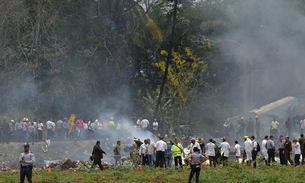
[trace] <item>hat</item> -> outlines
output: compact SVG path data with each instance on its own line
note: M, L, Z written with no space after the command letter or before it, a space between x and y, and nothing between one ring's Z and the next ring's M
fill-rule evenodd
M248 138L248 136L244 136L244 139Z
M24 147L29 147L29 145L30 144L26 143L25 142Z

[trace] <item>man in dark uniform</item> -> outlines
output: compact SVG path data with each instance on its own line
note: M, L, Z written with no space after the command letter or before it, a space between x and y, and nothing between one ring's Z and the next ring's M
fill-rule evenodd
M26 177L29 183L32 183L32 173L33 165L35 161L35 157L34 154L29 151L29 144L25 144L24 147L24 152L22 152L19 158L20 168L20 183L24 183Z
M285 139L284 149L285 159L285 165L286 163L286 166L289 161L290 165L293 165L293 161L291 160L290 155L292 151L292 145L291 141L290 141L288 136L286 136Z
M186 159L189 163L191 167L191 171L189 177L188 183L190 183L193 178L194 174L195 175L195 179L196 183L199 183L199 176L201 168L201 164L202 164L205 158L200 152L199 148L195 147L193 149L193 153L189 155Z
M102 150L100 145L100 141L97 141L95 147L94 145L92 153L93 163L91 168L94 168L95 165L98 165L100 169L101 170L105 169L104 168L101 163L101 159L103 158L103 154L106 154L105 151Z

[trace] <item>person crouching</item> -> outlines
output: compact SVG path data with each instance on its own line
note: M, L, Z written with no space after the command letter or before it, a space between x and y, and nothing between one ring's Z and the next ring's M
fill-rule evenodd
M191 171L189 177L188 183L190 183L193 178L193 177L195 173L195 177L196 183L199 183L199 176L201 168L201 164L202 164L205 158L200 152L199 148L195 147L193 149L193 153L189 155L186 159L189 163L191 167Z

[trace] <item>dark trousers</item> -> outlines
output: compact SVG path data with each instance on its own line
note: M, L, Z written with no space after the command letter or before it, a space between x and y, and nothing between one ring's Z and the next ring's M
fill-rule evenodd
M100 169L101 170L105 169L104 168L102 164L101 165L101 160L99 157L98 159L94 159L93 163L91 167L92 168L94 168L95 165L98 165Z
M20 172L20 183L24 183L25 179L25 177L26 177L29 183L32 183L32 167L21 167Z
M300 154L295 154L294 160L295 162L295 166L296 166L300 165Z
M270 162L273 161L274 162L275 161L274 157L275 159L274 155L275 157L275 150L273 149L269 149L267 150L268 156L268 165L270 165Z
M279 153L280 163L281 165L285 165L283 164L287 165L287 161L285 160L287 160L285 154L284 153L284 149L279 149Z
M141 153L142 161L142 165L148 165L148 155L142 154Z
M285 156L285 165L289 164L288 163L288 160L290 164L293 165L293 161L291 160L290 153L286 153L284 154Z
M176 168L178 166L178 162L179 164L182 168L182 160L181 156L178 156L174 157L174 163Z
M256 161L257 155L257 151L252 151L252 157L253 163L253 167L256 168Z
M189 178L188 183L191 183L191 180L193 179L194 173L195 175L195 182L198 183L199 183L199 177L200 171L201 169L199 164L197 165L191 165L191 171L189 175Z
M213 166L216 167L216 160L215 156L209 156L209 161L211 163L209 163L211 167L213 162Z
M156 154L156 167L161 167L162 169L165 162L165 152L163 151L157 151Z
M41 141L42 141L42 135L43 131L41 130L37 130L38 134L38 140Z

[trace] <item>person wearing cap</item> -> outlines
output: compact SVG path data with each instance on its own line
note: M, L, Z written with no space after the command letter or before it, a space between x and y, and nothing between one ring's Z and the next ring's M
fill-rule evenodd
M195 175L195 179L196 183L199 183L199 176L201 168L201 164L202 164L205 158L200 152L200 149L198 147L194 147L193 149L193 153L186 157L186 159L189 163L191 167L191 171L189 175L188 183L191 183L191 179L192 180L194 175Z
M32 173L33 165L35 162L35 158L34 154L30 152L29 148L29 144L25 144L24 147L24 152L22 152L19 158L20 168L20 183L24 183L26 177L29 183L32 183Z

